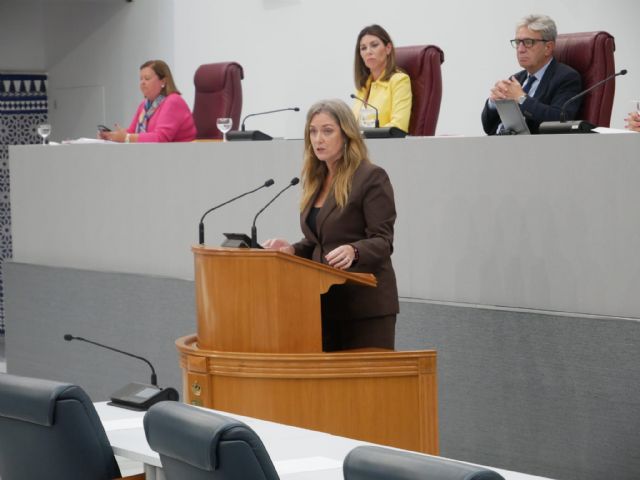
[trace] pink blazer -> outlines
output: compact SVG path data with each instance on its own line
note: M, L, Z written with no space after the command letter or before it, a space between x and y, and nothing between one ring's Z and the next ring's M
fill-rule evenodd
M137 142L189 142L194 140L196 136L196 129L190 109L180 94L172 93L166 97L151 117L148 123L147 132L139 134ZM127 131L129 133L134 133L140 113L144 110L144 100L139 106L133 119Z

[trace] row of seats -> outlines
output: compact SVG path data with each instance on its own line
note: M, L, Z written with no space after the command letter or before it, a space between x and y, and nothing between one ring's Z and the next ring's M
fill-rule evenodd
M220 117L232 117L234 126L239 126L242 107L242 91L241 80L245 77L242 66L234 62L201 65L194 75L195 93L193 114L197 130L197 139L220 139L222 134L216 129L216 119ZM410 75L413 95L412 113L408 133L414 136L433 136L435 132L441 105L442 89L441 65L444 61L444 53L439 47L432 45L420 46L408 46L396 48L397 65ZM558 60L576 69L582 76L584 90L615 72L614 60L615 42L610 34L601 31L558 35L554 57ZM586 95L577 117L599 126L609 127L616 83L612 81ZM477 105L469 105L470 114L474 115L482 109L482 103L480 99Z
M76 478L86 480L106 480L122 477L102 424L90 399L79 386L0 373L0 478L8 480L29 480L33 479L66 480ZM144 417L145 434L150 447L159 453L165 477L169 480L187 479L210 480L277 480L279 476L261 440L249 426L237 420L213 412L177 402L165 401L152 406ZM502 476L492 470L450 460L375 446L361 446L351 451L344 460L343 471L345 480L415 480L427 478L434 480L504 480ZM137 475L127 480L143 480L145 475Z

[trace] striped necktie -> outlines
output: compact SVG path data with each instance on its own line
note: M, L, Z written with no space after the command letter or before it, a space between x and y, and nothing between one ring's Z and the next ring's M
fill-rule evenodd
M528 94L533 84L536 80L536 77L533 75L529 75L524 85L523 90L525 94Z

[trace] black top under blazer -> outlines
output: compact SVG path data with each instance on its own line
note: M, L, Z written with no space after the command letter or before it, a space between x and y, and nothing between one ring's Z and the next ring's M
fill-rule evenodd
M560 121L561 107L567 100L581 92L582 88L581 76L577 71L567 65L553 59L546 71L535 92L534 97L528 96L520 107L528 125L531 133L538 133L540 123L547 121ZM484 131L491 136L497 133L497 129L501 121L496 109L490 108L487 99L481 117ZM566 120L571 120L575 118L581 105L581 99L577 99L566 106ZM513 76L522 85L526 79L528 74L526 70L522 70Z
M359 261L347 271L373 273L377 279L377 287L350 285L333 286L323 297L323 318L327 317L345 320L367 318L398 314L399 306L396 279L391 260L393 249L394 226L396 215L393 189L388 176L385 170L368 162L363 162L354 173L350 194L346 205L342 209L338 207L332 189L328 195L316 218L317 236L308 225L306 220L318 194L313 197L300 216L301 228L305 238L293 245L296 255L326 264L325 255L341 245L350 244L358 249Z

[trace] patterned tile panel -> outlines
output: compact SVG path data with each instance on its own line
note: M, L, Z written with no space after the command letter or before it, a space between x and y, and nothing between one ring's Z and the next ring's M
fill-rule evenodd
M9 145L17 145L36 144L42 142L37 133L37 125L47 122L48 114L47 91L47 75L35 74L0 74L0 336L4 335L5 328L4 295L2 272L3 261L12 257L11 217L10 202L9 165L8 157Z

